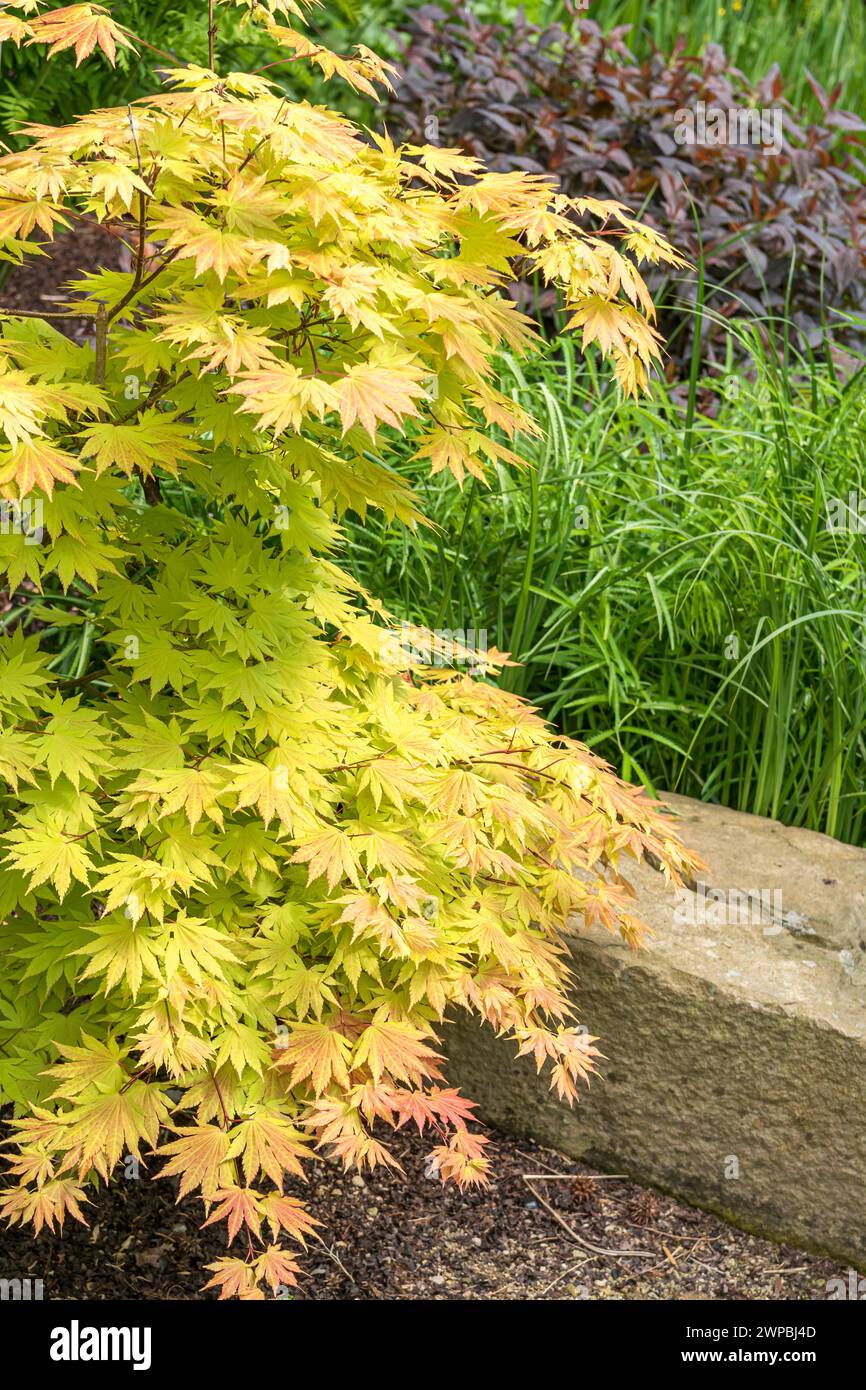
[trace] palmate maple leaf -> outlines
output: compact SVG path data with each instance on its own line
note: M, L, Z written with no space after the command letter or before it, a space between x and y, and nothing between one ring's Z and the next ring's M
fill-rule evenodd
M310 1214L301 1202L294 1198L286 1196L281 1193L269 1193L261 1199L260 1208L263 1217L268 1223L274 1236L281 1232L305 1246L307 1236L313 1237L321 1223Z
M353 1169L374 1171L377 1167L384 1167L399 1172L403 1171L402 1166L397 1158L379 1141L369 1134L361 1130L348 1130L334 1138L331 1144L332 1156L340 1160L347 1171Z
M75 484L76 476L82 465L79 459L53 444L50 440L34 438L21 441L11 449L6 450L0 449L0 489L13 482L22 498L28 495L35 489L45 493L48 498L52 498L56 483Z
M447 1145L436 1146L430 1155L441 1179L454 1181L459 1187L474 1186L485 1186L488 1182L489 1162L484 1153L488 1140L483 1136L459 1127Z
M242 1300L262 1300L266 1297L259 1285L256 1268L240 1258L227 1257L205 1266L214 1276L204 1285L202 1289L216 1288L220 1290L219 1299L238 1298Z
M284 828L291 828L297 806L297 799L290 789L286 766L273 768L251 761L244 761L236 778L225 788L226 794L234 794L236 798L236 808L240 810L250 806L256 806L266 827L277 817Z
M411 1091L395 1090L392 1094L394 1107L398 1115L397 1128L401 1127L408 1122L413 1121L421 1134L428 1123L439 1121L447 1126L464 1127L473 1117L475 1103L461 1096L457 1089L433 1087L427 1092L420 1090Z
M229 1152L232 1157L240 1157L244 1176L247 1182L264 1172L282 1193L284 1178L287 1173L303 1177L304 1171L301 1160L311 1157L306 1137L277 1111L262 1110L248 1119L241 1120L232 1131Z
M300 1267L296 1259L279 1247L271 1244L257 1260L255 1266L259 1277L265 1281L275 1293L282 1287L290 1287L298 1283L297 1275Z
M655 358L660 358L659 336L631 306L620 305L594 294L573 313L566 327L583 327L583 348L595 342L604 356L613 355L616 361L624 356L631 362L636 357L645 368Z
M58 226L62 229L68 229L69 223L58 210L55 203L47 197L16 197L7 202L0 192L0 238L27 237L37 227L49 237L53 237Z
M82 1033L83 1047L58 1044L58 1051L64 1060L56 1066L47 1069L46 1074L59 1078L62 1084L55 1089L54 1095L73 1099L91 1087L101 1090L114 1091L126 1080L127 1075L122 1064L120 1048L115 1044L108 1044Z
M161 770L138 779L128 788L134 799L146 800L158 807L161 815L169 816L182 808L192 830L204 815L222 828L223 814L217 798L225 791L226 778L223 772L212 767L200 766Z
M160 1088L136 1081L121 1090L91 1097L85 1093L64 1116L65 1167L75 1167L82 1179L93 1168L105 1179L126 1152L140 1158L140 1146L142 1139L151 1147L155 1146L161 1124L165 1121L170 1107Z
M230 232L208 221L190 209L161 209L158 221L158 229L165 238L166 251L182 259L194 259L196 275L201 276L211 270L222 284L232 270L241 271L248 265L248 237L238 232Z
M9 1173L15 1175L36 1186L42 1186L47 1181L55 1176L54 1164L49 1154L37 1149L29 1151L21 1150L14 1154L4 1156L9 1166Z
M421 1031L408 1024L382 1017L374 1020L364 1029L354 1049L353 1068L368 1068L375 1083L379 1082L385 1073L397 1080L418 1082L422 1078L437 1074L440 1057L424 1040Z
M305 58L320 68L325 78L338 75L352 87L373 100L378 100L374 82L392 89L387 73L397 71L391 64L385 62L363 45L358 46L359 57L355 59L345 59L320 44L312 42L303 35L283 25L267 23L269 36L282 46L291 48L297 56Z
M335 385L341 422L344 436L358 420L372 440L376 439L379 422L397 428L405 418L419 415L416 402L425 395L421 371L403 369L399 371L381 367L359 365L352 367Z
M67 1213L86 1227L88 1223L80 1208L80 1203L88 1201L83 1188L70 1178L57 1178L43 1183L35 1188L19 1187L0 1193L0 1214L11 1224L31 1222L37 1235L46 1225L52 1232L56 1225L62 1231Z
M351 1043L343 1033L327 1022L297 1023L291 1027L288 1037L283 1041L276 1062L278 1069L288 1072L292 1088L309 1077L314 1094L319 1096L333 1083L342 1086L348 1086L348 1062L351 1055Z
M196 1187L207 1197L211 1198L222 1188L221 1175L228 1172L229 1158L229 1134L217 1125L203 1124L196 1126L175 1127L178 1138L162 1145L157 1153L171 1157L160 1172L159 1177L180 1176L178 1200Z
M105 421L89 426L84 432L79 458L94 459L97 476L108 469L115 467L128 476L138 469L148 477L158 465L170 472L176 472L179 466L192 459L201 447L196 440L190 438L188 428L153 410L145 410L131 423Z
M100 770L110 765L104 731L95 712L87 709L79 708L79 696L65 701L59 696L45 704L50 714L41 736L35 743L35 754L48 773L53 786L59 776L65 776L77 790L83 780L90 782L96 781Z
M193 918L181 910L172 920L167 920L160 934L160 951L166 974L171 979L181 966L197 984L202 984L206 978L212 980L223 979L225 965L238 962L239 957L229 944L226 934L205 918Z
M118 45L134 51L134 46L124 29L116 23L101 5L79 4L57 9L29 21L30 38L26 42L49 44L48 57L74 47L77 67L98 47L113 66Z
M257 1237L261 1234L260 1195L256 1189L234 1186L220 1189L214 1193L212 1199L216 1206L202 1224L203 1228L217 1221L226 1220L229 1245L244 1225L252 1235Z
M46 395L38 384L32 382L28 374L8 367L5 362L0 365L0 428L13 447L43 434L41 421L43 408L49 404Z
M160 980L160 962L158 962L156 937L148 930L137 930L131 916L125 915L114 920L107 916L87 928L95 939L77 950L74 955L86 956L86 964L81 971L82 982L99 975L106 994L123 982L134 1000L137 998L146 974Z
M5 708L14 711L26 706L49 681L46 659L38 651L38 639L25 637L20 626L0 650L0 709Z
M95 161L93 167L92 200L107 211L109 207L129 212L136 194L150 195L151 190L139 174L124 164L116 160Z
M333 889L344 877L359 886L359 869L358 854L350 837L338 827L327 830L300 844L292 856L293 862L308 864L308 883L312 884L319 876L326 876L329 889Z
M274 366L266 363L255 371L241 373L230 387L231 393L244 397L240 411L256 416L260 430L269 429L278 434L288 429L300 431L306 419L313 417L323 421L329 411L336 411L339 407L339 397L333 383L311 376L306 376L291 363L280 363Z
M47 825L41 828L18 829L9 833L3 838L10 847L5 860L28 876L32 888L50 880L61 899L65 897L73 880L88 884L93 862L83 840L68 835L58 828Z

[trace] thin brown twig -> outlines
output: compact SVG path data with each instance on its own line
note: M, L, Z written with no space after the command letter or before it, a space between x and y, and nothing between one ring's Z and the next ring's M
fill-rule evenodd
M334 1250L323 1243L323 1248L325 1252L333 1261L338 1267L349 1282L351 1284L358 1288L364 1288L359 1282L347 1269Z
M95 381L98 386L105 386L107 370L107 355L108 319L105 305L100 303L96 314L95 337Z
M46 319L56 318L63 319L82 319L93 320L98 317L97 311L40 311L0 307L0 317L20 317Z
M565 1279L589 1262L591 1256L587 1256L575 1265L562 1272L553 1279L541 1292L538 1296L538 1300L543 1299L548 1292L558 1283Z
M554 1180L566 1180L574 1182L578 1178L587 1178L593 1181L614 1180L627 1180L627 1175L621 1174L584 1174L528 1173L521 1175L525 1178L545 1181Z
M127 292L107 314L108 322L112 321L140 291L146 288L172 263L182 248L177 247L165 255L159 266L147 276L139 281L138 285L133 285Z
M525 1174L521 1174L522 1179L533 1195L555 1220L577 1244L595 1254L608 1258L649 1258L656 1259L657 1252L652 1252L641 1250L629 1250L613 1249L597 1246L588 1241L577 1233L531 1183Z

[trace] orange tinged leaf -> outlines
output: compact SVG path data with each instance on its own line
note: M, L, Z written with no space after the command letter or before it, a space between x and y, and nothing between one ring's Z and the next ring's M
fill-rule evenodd
M281 1192L286 1172L302 1177L304 1173L300 1160L311 1157L304 1138L279 1112L260 1111L248 1119L243 1119L232 1131L229 1154L241 1157L244 1176L248 1183L262 1172L271 1179Z
M204 1289L216 1288L220 1290L219 1296L221 1300L237 1297L243 1300L264 1299L264 1293L259 1289L255 1268L240 1258L227 1257L205 1266L208 1270L213 1271L213 1278L204 1285Z
M203 1223L203 1228L220 1220L226 1220L228 1229L228 1244L232 1242L243 1224L251 1233L258 1237L261 1230L261 1219L259 1213L259 1195L254 1189L232 1186L218 1191L213 1195L213 1200L218 1204Z
M321 1223L310 1215L302 1203L293 1198L277 1193L269 1193L261 1200L260 1209L263 1216L268 1222L274 1235L281 1231L301 1244L306 1246L306 1236L313 1236Z
M98 46L113 67L116 60L116 49L118 45L135 51L123 28L114 21L103 7L80 4L61 8L32 20L30 25L32 36L27 43L45 43L50 45L48 57L74 47L77 67Z
M298 1263L291 1255L276 1246L272 1245L257 1260L255 1266L258 1277L266 1281L274 1293L282 1287L289 1287L297 1284Z
M53 1231L56 1223L61 1232L67 1213L84 1225L88 1224L80 1209L79 1202L87 1200L81 1187L68 1178L56 1178L34 1189L27 1186L20 1186L0 1194L0 1213L13 1225L19 1222L32 1222L37 1235L45 1225Z
M351 1045L345 1036L325 1022L317 1023L299 1023L294 1025L280 1053L277 1065L280 1070L290 1072L290 1086L296 1087L308 1077L316 1095L321 1095L332 1082L342 1086L348 1086L348 1062L351 1055Z
M382 1018L374 1021L364 1030L355 1048L353 1065L357 1068L367 1065L376 1084L386 1072L395 1079L416 1081L422 1077L437 1074L439 1055L422 1040L422 1034L411 1025Z
M179 1127L176 1132L180 1137L164 1145L157 1151L160 1155L173 1155L160 1173L160 1177L181 1176L181 1181L178 1194L178 1200L198 1186L205 1197L212 1197L221 1187L221 1174L229 1159L229 1136L225 1131L214 1125L208 1125Z

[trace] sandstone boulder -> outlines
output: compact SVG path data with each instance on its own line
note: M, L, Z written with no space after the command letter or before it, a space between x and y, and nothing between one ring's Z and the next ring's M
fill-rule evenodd
M601 1039L602 1074L574 1112L559 1103L528 1058L513 1062L513 1045L496 1040L489 1028L462 1022L446 1031L450 1077L480 1104L482 1118L609 1171L622 1172L714 1211L748 1229L866 1266L866 851L756 817L674 796L666 798L682 819L683 838L707 860L706 882L676 895L647 869L628 874L638 891L640 914L656 933L637 954L598 928L572 939L580 1022Z

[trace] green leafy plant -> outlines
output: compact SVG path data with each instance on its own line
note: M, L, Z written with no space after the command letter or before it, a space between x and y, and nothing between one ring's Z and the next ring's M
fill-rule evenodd
M629 46L642 58L655 47L669 53L678 45L693 53L703 51L710 44L721 45L731 62L755 80L763 75L769 61L778 65L790 100L802 103L812 100L814 79L829 89L844 83L844 98L853 110L863 110L866 86L861 56L866 40L866 15L862 6L848 4L848 0L734 0L729 5L713 0L601 0L592 0L591 17L606 31L618 26L629 26ZM570 0L545 0L541 7L544 17L538 22L567 21L577 9ZM812 109L821 111L817 100Z
M866 483L860 442L866 427L866 375L862 365L842 382L824 364L768 351L754 330L741 323L724 372L697 381L699 409L689 427L687 407L676 387L656 381L651 398L619 403L590 360L581 361L567 338L530 363L503 359L501 387L536 414L545 436L523 446L532 468L519 474L499 470L491 486L457 494L402 454L394 460L407 482L423 490L425 510L439 528L412 535L372 522L364 531L353 526L349 553L356 576L406 621L437 623L445 593L449 625L482 627L520 663L503 674L510 687L536 704L566 732L576 733L626 777L639 777L650 790L678 791L866 844L866 694L863 687L866 515Z
M374 507L412 527L423 517L388 456L401 436L436 471L476 475L520 460L507 437L535 426L495 384L495 352L532 348L533 331L501 290L518 255L561 284L576 325L610 357L623 388L638 391L657 350L648 296L632 258L677 260L669 245L616 207L559 198L544 180L488 173L462 154L364 136L334 112L281 97L263 76L218 71L217 24L211 13L208 66L168 71L166 92L53 129L38 128L27 151L0 159L1 253L17 261L34 251L30 237L89 218L111 224L130 246L131 270L90 272L73 282L65 309L91 325L90 343L72 343L45 316L5 318L0 345L0 480L6 499L0 559L13 602L0 646L0 836L3 844L0 1084L19 1110L6 1217L49 1226L81 1213L87 1183L107 1180L120 1159L158 1149L182 1196L195 1190L244 1250L210 1267L222 1296L256 1297L295 1280L297 1263L281 1239L305 1240L316 1222L285 1185L322 1144L356 1167L396 1162L374 1127L431 1126L438 1172L461 1183L482 1181L488 1164L467 1102L441 1082L435 1028L450 1007L472 1010L533 1055L567 1101L594 1069L594 1039L574 1026L562 940L571 912L638 940L623 861L648 855L673 881L689 862L669 818L577 744L559 737L517 697L460 669L472 653L463 643L413 629L408 649L382 609L336 562L342 513ZM35 16L29 3L3 11L2 39L107 54L135 42L102 8L83 5ZM369 93L388 73L367 49L343 60L289 27L294 0L275 0L257 19L292 62L305 60ZM505 663L494 649L484 656L491 676Z

